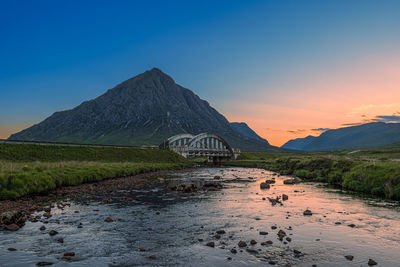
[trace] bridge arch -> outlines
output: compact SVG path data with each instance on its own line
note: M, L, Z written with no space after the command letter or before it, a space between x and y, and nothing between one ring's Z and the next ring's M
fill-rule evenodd
M191 157L207 157L209 161L219 161L222 159L236 159L239 154L240 154L240 150L232 148L228 143L228 142L221 137L215 134L209 133L202 133L195 136L191 134L184 133L184 134L175 135L165 140L159 147L162 149L167 149L175 152L181 155L186 158Z
M160 145L161 148L166 149L172 148L175 147L186 146L194 136L194 135L184 133L186 134L181 134L175 135L169 138Z
M189 148L214 149L222 150L226 150L232 153L233 155L233 150L229 144L221 137L215 134L207 133L202 133L193 137L187 145Z

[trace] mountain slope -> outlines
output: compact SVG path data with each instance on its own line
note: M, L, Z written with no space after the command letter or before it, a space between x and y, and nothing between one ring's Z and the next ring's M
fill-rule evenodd
M109 90L104 94L92 100L84 102L73 109L55 113L40 123L13 135L8 139L25 140L37 140L102 144L137 145L157 145L170 136L180 133L189 133L196 134L202 132L211 132L219 134L229 142L234 147L249 151L265 151L271 149L275 150L279 149L257 140L248 139L232 129L226 118L210 106L208 102L201 99L191 91L176 84L172 78L158 69L154 68L130 79Z
M256 140L262 142L264 142L269 145L268 141L264 139L261 137L249 127L246 123L242 122L234 122L230 123L230 125L232 128L243 136L249 139Z
M308 136L304 138L299 138L290 140L283 145L282 144L282 148L290 149L295 150L303 150L305 146L309 145L310 143L314 141L317 137L313 136Z
M375 122L361 125L330 130L323 133L320 136L311 138L301 138L289 141L282 146L282 148L293 149L308 151L344 150L345 149L354 149L379 146L400 142L400 123L391 123Z

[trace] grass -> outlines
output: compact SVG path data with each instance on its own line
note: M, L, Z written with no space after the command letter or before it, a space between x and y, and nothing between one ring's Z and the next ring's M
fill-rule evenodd
M356 152L352 151L325 152L317 153L279 154L255 153L242 153L237 161L226 162L227 165L249 167L256 167L278 172L284 175L292 175L310 181L324 182L344 189L368 194L395 200L400 200L400 162L396 161L400 158L400 145L389 146L371 149L364 149Z
M175 153L169 151L157 150L147 150L131 148L74 147L52 146L43 146L27 144L0 144L0 199L15 199L27 195L46 193L52 190L63 186L78 185L84 183L100 181L105 179L112 178L129 176L138 174L163 170L173 170L191 167L192 163Z
M125 148L103 147L89 147L67 146L39 145L33 144L0 144L0 160L19 162L41 161L46 162L73 161L86 161L109 162L180 162L183 158L174 152L169 151L154 149Z

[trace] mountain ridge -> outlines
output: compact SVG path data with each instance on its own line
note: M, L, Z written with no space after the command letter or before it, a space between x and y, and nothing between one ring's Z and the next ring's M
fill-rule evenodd
M282 148L305 151L320 151L339 150L354 149L374 147L400 142L400 123L373 122L360 125L340 128L326 131L315 137L311 136L290 140L280 147Z
M36 141L34 140L102 144L129 145L157 145L167 138L175 134L182 133L197 134L201 132L213 132L219 134L235 147L249 151L263 151L270 150L279 151L280 149L269 145L257 140L246 138L231 127L228 120L208 103L190 90L179 85L169 76L156 67L118 84L101 95L91 100L85 101L72 109L56 112L41 122L11 136L8 139Z

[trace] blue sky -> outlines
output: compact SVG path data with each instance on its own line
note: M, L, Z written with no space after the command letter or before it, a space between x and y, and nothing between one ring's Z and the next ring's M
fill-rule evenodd
M287 131L293 128L321 128L334 127L347 122L346 114L359 107L361 103L354 103L342 112L343 119L325 124L315 121L315 125L306 124L302 126L294 110L293 118L279 111L285 105L289 108L309 107L313 111L307 96L311 87L319 92L327 90L341 94L344 87L358 88L360 84L348 78L348 73L361 68L366 71L354 73L359 80L374 71L375 62L380 62L384 65L396 64L400 45L400 1L210 1L4 1L0 1L0 115L0 137L5 137L10 133L42 120L56 111L72 108L84 101L96 97L115 85L152 67L158 67L173 77L179 84L191 89L202 98L208 101L231 120L245 120L266 138L273 139L274 132ZM387 97L375 103L376 98L364 99L363 105L393 105L392 110L374 115L389 116L398 111L397 102L393 102L393 89L385 89ZM338 84L333 88L324 88L323 83ZM367 92L371 95L379 90L378 86ZM275 121L280 118L287 123L281 125ZM381 75L387 80L390 72ZM394 76L392 83L400 85ZM300 102L299 95L305 98Z

